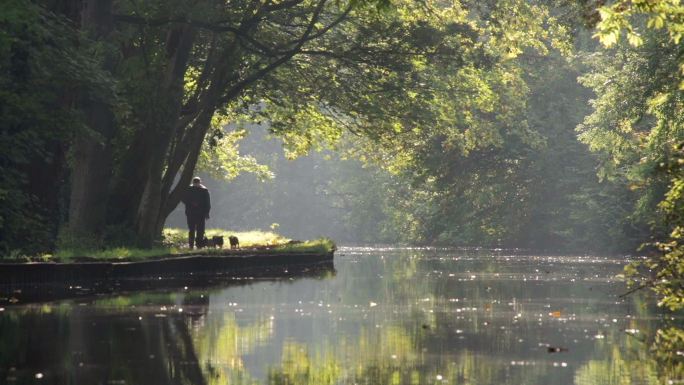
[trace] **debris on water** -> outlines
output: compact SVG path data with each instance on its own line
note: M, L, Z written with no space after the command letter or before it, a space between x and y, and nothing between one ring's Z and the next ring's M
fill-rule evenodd
M550 316L554 318L560 318L561 316L561 312L559 311L552 311L554 312L550 312L549 315Z
M422 328L426 330L431 328L430 327L428 324L427 324L422 324Z
M35 376L36 379L41 379L45 376L41 373L36 373Z
M568 350L567 348L561 347L554 347L550 346L547 348L547 352L550 353L554 353L567 352Z
M377 303L373 302L370 302L369 305L370 307L374 307L377 306Z

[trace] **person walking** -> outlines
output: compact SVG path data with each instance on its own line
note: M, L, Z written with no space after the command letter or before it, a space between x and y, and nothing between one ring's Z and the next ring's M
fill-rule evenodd
M189 231L188 236L189 248L193 249L195 245L199 248L203 247L204 234L205 230L205 221L209 219L210 205L210 197L208 189L202 184L200 177L194 177L191 184L188 188L182 200L185 206L185 212Z

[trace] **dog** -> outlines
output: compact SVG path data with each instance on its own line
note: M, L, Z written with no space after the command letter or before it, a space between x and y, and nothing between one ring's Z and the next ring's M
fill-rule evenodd
M240 248L239 241L237 237L233 235L232 235L227 238L229 238L230 248L233 249L238 249Z
M197 241L197 247L200 248L207 247L218 248L222 248L224 244L224 237L222 236L214 236L210 238L203 237L205 238L202 239Z

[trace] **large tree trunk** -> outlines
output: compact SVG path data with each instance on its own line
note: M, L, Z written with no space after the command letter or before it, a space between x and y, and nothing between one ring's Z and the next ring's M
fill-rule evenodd
M136 230L136 242L139 246L150 247L159 237L161 233L156 231L157 220L162 206L163 196L162 179L172 140L178 128L177 123L180 117L184 90L184 78L195 36L195 28L188 25L171 28L167 36L166 51L167 62L164 75L155 99L162 105L150 118L147 126L142 128L138 135L122 171L134 173L134 181L124 177L122 186L125 187L119 197L120 206L112 209L123 213L123 221Z
M85 112L85 123L92 132L77 138L73 147L73 164L71 178L71 191L68 222L67 229L70 237L75 237L74 241L80 244L86 239L99 243L105 226L106 206L109 193L109 186L112 174L112 150L110 142L115 131L114 115L106 101L92 96L85 96L81 106ZM113 28L111 17L111 0L84 0L81 4L81 28L94 39L103 40L109 35ZM104 70L111 71L114 66L114 58L109 54L103 61Z
M191 132L193 136L189 142L183 148L178 150L185 155L181 172L175 187L171 190L170 185L167 187L162 185L162 199L160 202L159 210L153 226L151 229L155 234L161 234L166 219L177 206L180 202L185 189L191 182L201 150L204 137L210 126L214 112L213 108L201 113L192 125Z

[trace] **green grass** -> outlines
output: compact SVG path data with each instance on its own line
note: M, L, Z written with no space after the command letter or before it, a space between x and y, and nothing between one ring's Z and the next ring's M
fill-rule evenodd
M178 249L171 247L160 247L148 249L136 248L118 247L114 248L101 250L73 249L66 249L58 250L53 256L46 258L56 260L63 262L68 262L77 261L82 258L105 260L121 260L138 261L163 256L172 255L178 253Z
M46 255L32 260L35 261L45 261L76 262L85 260L118 261L138 261L187 255L215 255L248 254L256 252L273 254L280 253L286 254L305 253L332 253L335 249L335 245L332 240L325 238L303 242L291 240L273 232L256 230L250 231L231 231L220 229L210 229L206 231L206 236L224 235L224 249L207 248L191 250L187 248L187 230L183 229L169 228L163 231L164 238L162 246L148 249L120 247L101 250L75 249L60 249L52 255ZM229 250L228 235L234 235L238 237L241 250Z
M285 244L291 240L273 232L256 230L248 231L233 231L213 228L206 230L206 237L210 238L217 235L223 235L225 244L224 247L228 247L228 236L233 235L238 237L241 247L244 248L259 246L273 246ZM164 242L180 248L187 246L187 237L188 231L184 229L172 228L168 228L163 230Z

